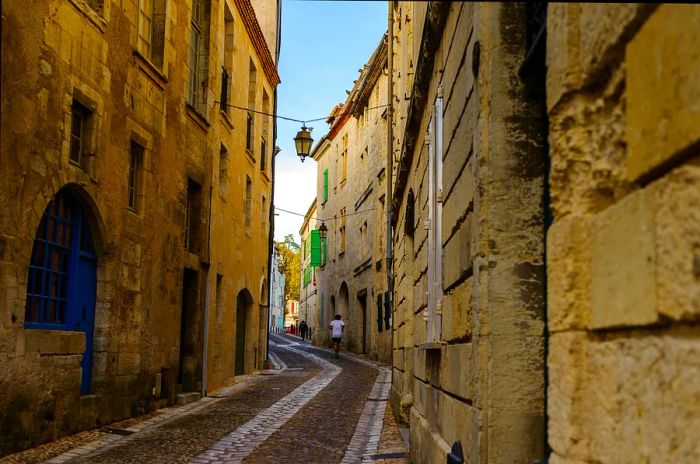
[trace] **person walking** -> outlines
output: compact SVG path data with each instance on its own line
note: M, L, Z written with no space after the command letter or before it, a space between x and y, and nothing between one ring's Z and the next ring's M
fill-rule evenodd
M333 348L335 351L335 358L338 359L339 357L340 345L341 343L345 325L342 319L340 314L335 315L335 319L330 322L329 327L331 331L331 337Z
M302 341L304 341L307 335L308 331L308 326L304 319L299 325L299 332L302 339Z

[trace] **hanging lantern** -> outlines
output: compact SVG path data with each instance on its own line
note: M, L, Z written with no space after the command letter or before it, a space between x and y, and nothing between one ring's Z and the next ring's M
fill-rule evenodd
M308 129L304 123L301 129L294 138L297 154L300 158L303 163L305 158L309 155L313 141L313 140Z

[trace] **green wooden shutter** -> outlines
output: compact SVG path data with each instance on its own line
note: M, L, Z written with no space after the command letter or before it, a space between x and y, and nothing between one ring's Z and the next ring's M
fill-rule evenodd
M324 181L323 188L323 200L325 203L328 199L328 169L325 169L323 175L323 183Z
M320 233L318 229L315 229L310 232L311 249L311 253L310 266L316 267L320 266L321 262L321 254Z

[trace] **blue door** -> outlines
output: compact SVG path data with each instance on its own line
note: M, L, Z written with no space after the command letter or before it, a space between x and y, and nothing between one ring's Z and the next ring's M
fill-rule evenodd
M25 328L79 331L85 333L86 347L81 363L82 373L81 394L89 394L92 366L92 349L96 287L96 254L83 207L78 199L66 192L61 191L51 201L45 211L36 234L29 269L25 318Z
M96 262L94 254L81 250L80 254L75 282L77 289L75 300L69 302L70 309L73 314L74 330L84 332L86 341L85 350L81 363L82 372L81 389L81 394L88 394L90 390L91 379L93 360L93 339L94 315L96 288Z

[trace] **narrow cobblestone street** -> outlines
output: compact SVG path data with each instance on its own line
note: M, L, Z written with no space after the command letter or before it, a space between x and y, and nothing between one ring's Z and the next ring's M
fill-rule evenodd
M405 447L396 424L386 406L390 383L390 369L344 353L336 360L331 351L310 346L297 338L272 335L270 345L271 357L276 368L246 378L242 382L189 405L168 408L139 423L108 433L92 433L81 443L72 437L0 459L0 463L37 462L62 463L240 463L304 462L331 463L375 462L394 463L404 462ZM74 445L67 450L65 442L70 442Z

